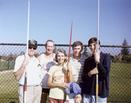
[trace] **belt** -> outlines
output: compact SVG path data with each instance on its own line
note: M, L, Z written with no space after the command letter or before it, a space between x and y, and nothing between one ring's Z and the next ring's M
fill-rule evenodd
M41 85L27 85L27 87L34 87L39 86ZM20 84L19 84L19 86L25 86Z

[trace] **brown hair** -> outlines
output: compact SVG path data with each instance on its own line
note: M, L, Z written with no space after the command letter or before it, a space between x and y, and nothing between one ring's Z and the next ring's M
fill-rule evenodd
M95 37L93 37L89 39L88 44L89 45L92 43L97 43L97 38ZM99 43L100 45L100 40Z
M45 46L46 47L48 42L52 42L54 45L55 47L54 41L49 39L49 40L46 41Z
M81 47L81 52L83 49L83 43L80 41L75 41L72 46L73 50L74 48L75 47L80 45Z

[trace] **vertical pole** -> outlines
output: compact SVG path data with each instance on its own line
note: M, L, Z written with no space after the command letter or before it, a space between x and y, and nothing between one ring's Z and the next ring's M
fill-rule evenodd
M26 45L26 54L24 55L28 55L28 45L29 37L29 33L30 29L29 31L30 23L30 0L28 0L28 5L27 3L28 8L27 17L27 31L26 38L27 36ZM24 85L23 89L24 93L23 99L24 97L23 101L24 99L24 103L27 103L27 75L25 70L25 76Z
M72 30L73 24L72 22L71 27L70 33L69 44L68 54L67 63L67 70L68 68L69 63L70 61L70 53L71 49L72 35ZM70 76L69 78L70 75L68 71L64 74L64 78L65 82L69 83L70 81ZM65 95L65 99L66 99L64 103L69 103L69 96L67 95ZM68 74L69 74L69 75L68 76Z
M71 47L72 37L72 33L73 23L72 21L71 28L69 41L69 45L68 56L68 62L70 62L70 55Z
M28 44L30 29L30 0L28 0L28 10L27 14L28 12L27 17L27 38L26 45L27 43L26 47L27 47L26 49L28 53Z
M97 5L98 3L97 11L98 9L97 14L98 12L97 17L97 46L99 43L99 21L100 17L99 19L100 15L100 0L98 0ZM98 74L96 74L96 103L98 103L98 90L99 92L98 87L99 89L98 80ZM98 64L96 64L97 68L98 70ZM97 47L96 49L98 49Z

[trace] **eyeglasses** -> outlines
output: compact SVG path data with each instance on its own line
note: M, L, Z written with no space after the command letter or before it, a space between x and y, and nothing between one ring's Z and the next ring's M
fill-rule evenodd
M29 49L33 49L32 48L35 50L36 50L36 47L31 47L29 45Z

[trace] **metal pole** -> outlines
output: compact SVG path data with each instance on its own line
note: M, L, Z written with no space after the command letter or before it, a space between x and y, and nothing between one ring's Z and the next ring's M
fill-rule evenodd
M100 0L98 0L98 9L97 7L98 12L97 10L98 13L97 16L98 14L97 19L97 45L99 45L99 34L100 36L99 32L100 33L99 29L100 23L99 24L100 19L99 16L100 18ZM96 103L98 103L98 90L99 92L98 87L99 89L98 80L98 72L96 75ZM96 64L97 68L98 70L98 64ZM98 49L97 47L96 49Z
M26 54L24 55L28 55L28 44L29 38L29 34L30 20L30 0L28 0L28 6L27 4L28 8L28 11L27 14L28 12L27 17L27 34L26 37L27 35L26 46ZM23 99L24 97L24 103L27 103L27 75L25 70L25 75L24 88L23 87L24 94Z

